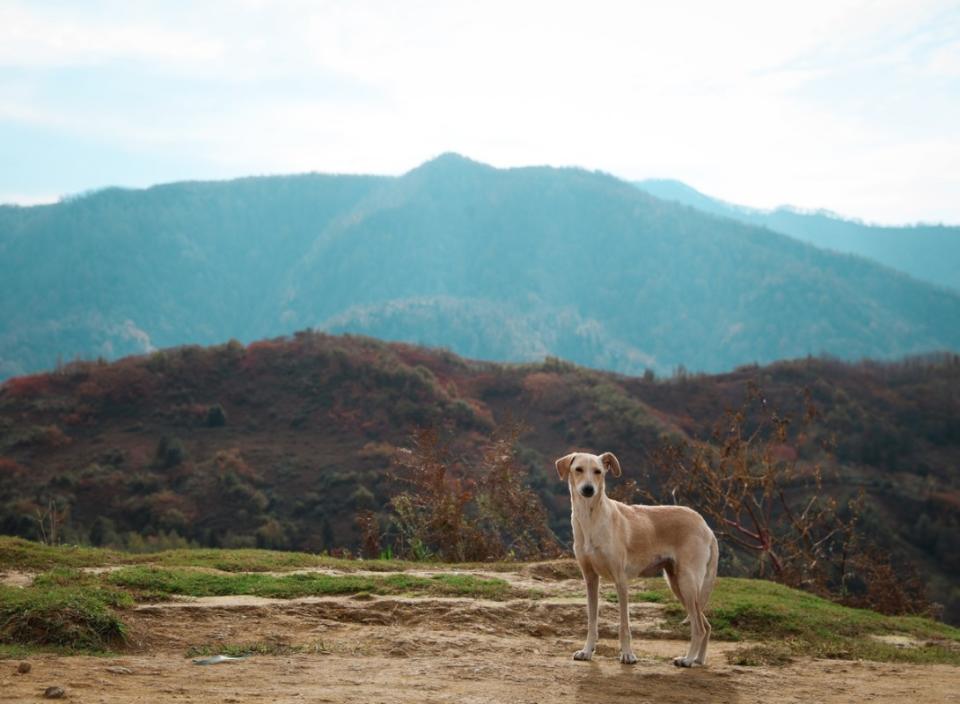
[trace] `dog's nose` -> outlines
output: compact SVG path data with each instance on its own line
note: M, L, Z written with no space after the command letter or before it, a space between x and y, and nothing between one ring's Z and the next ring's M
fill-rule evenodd
M595 490L592 485L586 484L581 489L581 494L585 497L589 498L593 496Z

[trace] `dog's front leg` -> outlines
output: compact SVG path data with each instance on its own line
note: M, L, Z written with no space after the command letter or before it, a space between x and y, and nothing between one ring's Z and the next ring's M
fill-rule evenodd
M621 652L620 657L620 662L624 664L634 664L638 661L632 650L632 639L629 620L629 592L628 594L629 580L622 574L616 581L616 585L618 597L618 603L620 615L620 628L619 632Z
M599 585L599 575L591 571L584 570L583 574L586 587L587 598L588 632L586 642L582 650L577 651L573 656L575 660L590 660L594 651L598 637L598 607Z

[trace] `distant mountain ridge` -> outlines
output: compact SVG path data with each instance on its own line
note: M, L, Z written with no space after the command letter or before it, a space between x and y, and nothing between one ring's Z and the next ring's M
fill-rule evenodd
M848 359L885 358L940 349L960 350L960 296L859 258L825 251L780 234L662 200L610 175L577 169L534 167L501 170L448 153L400 177L307 175L171 184L140 191L111 189L55 205L0 209L0 376L52 367L58 358L118 356L186 343L209 344L235 338L247 342L311 327L448 347L463 355L497 361L525 361L550 355L617 372L726 370L742 364L824 353Z
M634 182L638 187L656 197L690 206L702 211L770 229L823 248L866 257L925 281L960 291L960 226L921 224L902 226L876 225L842 217L826 210L806 211L788 205L766 210L734 204L708 196L679 181L659 179Z

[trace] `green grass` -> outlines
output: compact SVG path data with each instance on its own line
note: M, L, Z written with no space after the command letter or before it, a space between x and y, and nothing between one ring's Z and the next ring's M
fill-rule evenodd
M14 537L0 536L0 571L13 569L31 571L44 570L56 567L88 567L117 564L117 557L121 554L95 548L68 546L50 546Z
M123 644L127 629L115 610L133 603L129 595L117 590L83 585L63 586L54 579L25 588L0 587L0 644L7 646L51 647L68 651L100 651Z
M350 572L355 571L391 572L429 569L433 570L480 569L487 571L510 571L518 569L521 565L517 563L466 563L457 565L397 560L351 560L307 553L252 549L183 549L144 553L134 553L101 548L77 546L50 546L14 537L0 536L0 571L12 569L31 571L47 570L56 567L96 567L147 564L175 567L206 567L228 572L276 572L322 567Z
M651 590L630 591L629 598L630 603L639 602L661 603L667 601L669 595L663 591ZM607 602L615 604L618 603L618 597L616 592L611 591L603 592L603 597Z
M35 651L35 648L31 648L27 646L19 644L10 644L0 643L0 661L10 659L22 659L27 657Z
M402 574L378 575L332 575L316 573L299 573L279 576L253 573L229 574L182 568L163 568L152 566L134 566L120 569L102 577L108 584L130 590L149 597L157 595L213 596L244 595L279 598L292 598L310 596L357 594L458 596L496 600L536 596L528 590L515 590L504 580L478 577L464 574L441 574L425 577Z

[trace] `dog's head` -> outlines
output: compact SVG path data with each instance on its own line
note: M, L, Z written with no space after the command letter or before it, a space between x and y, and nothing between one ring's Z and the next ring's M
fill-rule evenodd
M599 455L579 452L569 454L556 460L556 467L560 479L567 481L572 497L582 497L589 500L604 493L604 480L607 472L611 472L615 477L619 477L621 473L620 465L615 455L609 451Z

